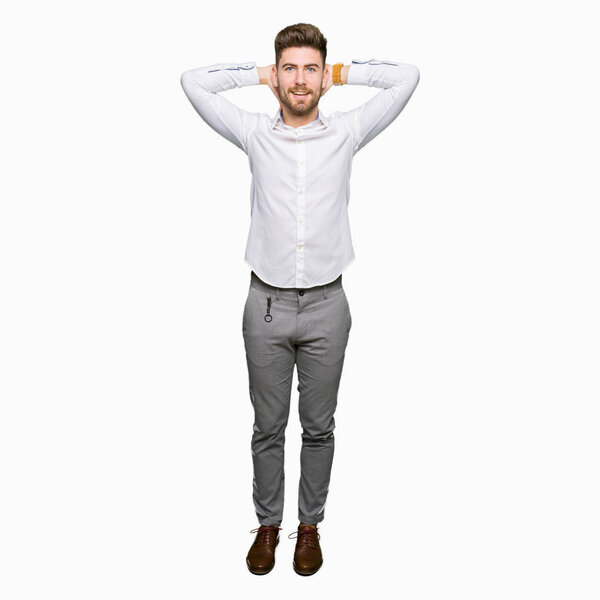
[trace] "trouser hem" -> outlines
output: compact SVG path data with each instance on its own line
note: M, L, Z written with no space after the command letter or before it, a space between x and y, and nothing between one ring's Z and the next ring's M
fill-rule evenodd
M298 513L298 518L300 522L307 524L316 524L321 522L325 519L323 514L316 516L312 516L303 515L300 513Z
M271 526L269 525L279 526L281 523L281 519L266 519L260 520L259 518L259 524L265 526Z

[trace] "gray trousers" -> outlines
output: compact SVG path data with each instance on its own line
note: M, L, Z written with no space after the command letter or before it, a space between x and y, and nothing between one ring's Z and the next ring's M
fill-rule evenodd
M302 428L301 469L298 498L298 520L310 524L323 521L334 452L334 415L346 348L352 323L349 305L342 283L342 275L329 284L307 288L276 288L264 282L252 271L250 285L243 315L243 334L248 368L250 397L255 415L251 445L253 465L253 501L260 525L280 524L283 517L284 491L284 453L285 431L288 421L294 365L298 366L299 415Z

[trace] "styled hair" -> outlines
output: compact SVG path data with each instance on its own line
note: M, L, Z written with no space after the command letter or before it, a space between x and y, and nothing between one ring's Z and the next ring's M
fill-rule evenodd
M274 42L276 62L276 68L278 68L283 50L292 47L311 47L317 50L321 53L322 60L324 68L326 62L327 46L327 40L316 26L304 23L299 23L286 27L277 34Z

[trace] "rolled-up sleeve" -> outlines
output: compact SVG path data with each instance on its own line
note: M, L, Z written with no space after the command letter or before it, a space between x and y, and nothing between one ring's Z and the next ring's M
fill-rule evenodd
M248 154L247 143L248 133L259 119L259 114L245 111L219 93L237 87L260 84L256 62L251 61L244 63L218 63L185 71L181 76L180 81L184 92L196 111L208 125L221 135Z
M354 136L354 153L356 153L388 126L400 113L407 103L419 82L420 74L419 69L411 64L372 59L365 61L353 60L348 71L347 81L348 85L365 85L384 89L362 105L350 111L346 115Z

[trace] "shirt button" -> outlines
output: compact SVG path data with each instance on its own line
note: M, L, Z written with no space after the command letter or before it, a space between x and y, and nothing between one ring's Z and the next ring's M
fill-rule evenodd
M300 296L303 296L305 292L304 290L300 290L299 293Z
M303 142L301 140L297 140L297 143L300 144Z
M302 194L303 192L303 190L301 190L300 189L299 194Z
M300 222L298 223L303 224L304 221L302 219L298 221Z
M302 245L298 245L298 249L302 249Z
M300 161L300 163L298 164L303 165L304 163L304 161Z

